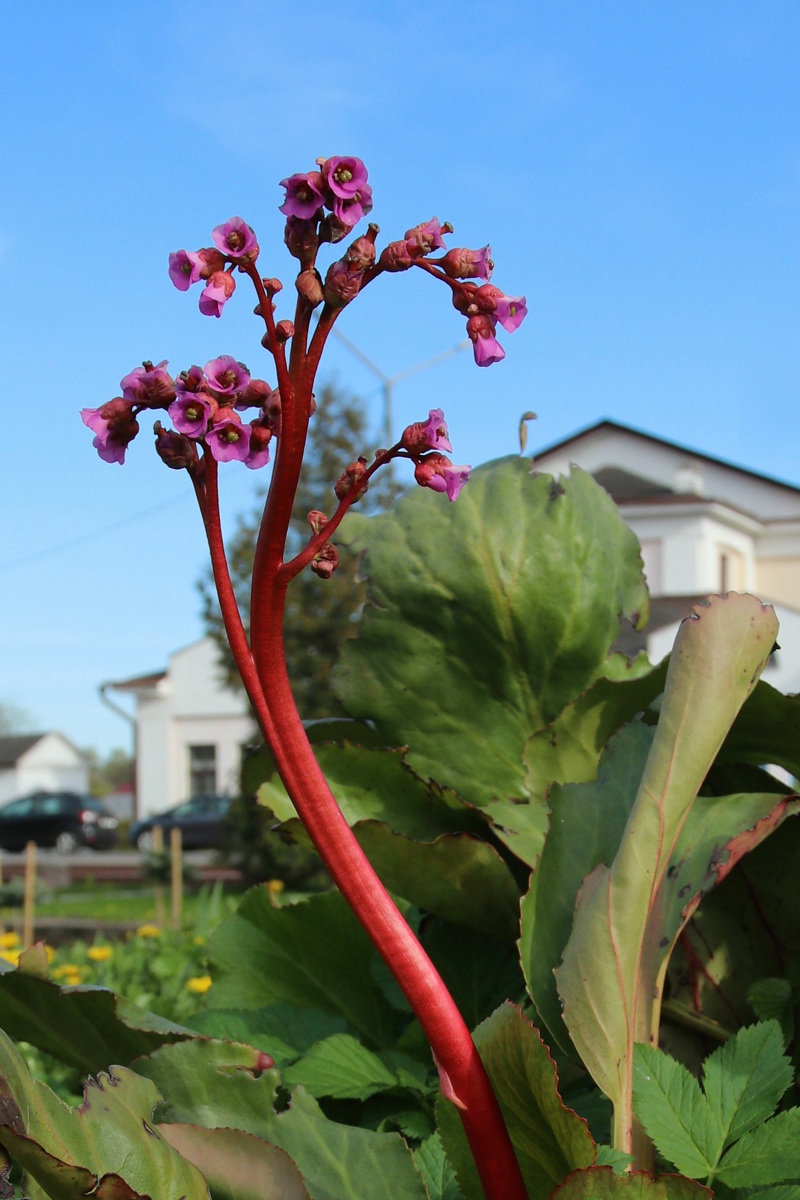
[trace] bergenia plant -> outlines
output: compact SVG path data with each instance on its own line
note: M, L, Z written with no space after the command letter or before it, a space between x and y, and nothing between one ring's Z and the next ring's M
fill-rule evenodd
M269 381L254 376L229 354L171 375L165 363L146 362L121 380L121 394L97 409L84 409L81 418L94 434L94 445L103 460L121 464L144 419L154 422L155 450L168 467L189 473L205 527L225 630L245 687L284 784L311 839L337 885L398 982L430 1042L444 1095L458 1110L486 1196L496 1200L524 1200L526 1190L495 1095L464 1020L427 954L388 894L344 818L315 757L294 701L284 655L283 626L285 596L294 579L307 568L325 580L336 569L338 558L333 538L347 511L363 496L375 474L394 460L409 460L416 483L455 502L471 471L450 461L452 448L443 410L436 408L404 430L394 444L369 455L356 446L352 462L331 486L336 501L330 513L309 512L310 538L297 555L286 558L287 533L314 407L315 382L325 344L343 310L378 276L415 269L446 286L455 309L464 315L477 366L487 366L505 357L496 329L513 332L526 316L525 298L506 295L489 281L493 267L490 249L444 248L452 227L431 217L379 250L377 224L355 237L354 229L372 209L372 192L362 160L351 156L333 156L284 179L285 245L298 263L292 318L276 315L283 283L262 271L259 241L253 228L237 215L214 228L210 247L170 254L169 277L181 292L198 286L200 313L219 318L243 275L253 286L270 361ZM234 460L256 470L272 461L272 472L255 553L248 638L236 603L221 530L218 491L219 464ZM325 269L318 266L319 251L350 238L345 252Z

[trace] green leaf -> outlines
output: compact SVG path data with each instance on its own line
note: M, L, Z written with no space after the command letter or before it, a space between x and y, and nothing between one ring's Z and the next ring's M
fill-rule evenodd
M516 947L507 942L438 920L425 921L420 933L420 940L443 979L469 1028L474 1028L507 1000L521 1001L524 996L525 988Z
M524 761L527 769L526 782L532 797L542 797L551 783L578 783L593 780L597 774L599 763L609 739L623 726L633 721L637 714L644 712L663 691L668 666L665 661L644 676L638 674L618 681L601 678L560 713L554 721L533 736L525 746Z
M432 841L443 833L466 831L485 834L486 824L480 814L468 806L453 792L423 781L404 762L404 750L321 743L315 746L315 755L349 825L366 820L383 821L395 831L420 841ZM259 799L282 821L290 821L297 814L277 774L271 774L259 791Z
M792 1108L780 1114L741 1138L725 1155L715 1177L730 1187L748 1187L792 1180L800 1176L800 1109Z
M767 978L754 982L747 991L747 1001L759 1020L766 1021L772 1019L779 1021L785 1045L791 1041L794 1031L794 992L791 982L785 978Z
M783 1054L783 1040L779 1025L774 1019L739 1030L736 1036L714 1052L704 1063L703 1080L705 1093L720 1122L723 1139L716 1157L723 1149L772 1115L781 1098L792 1082L793 1073L790 1059Z
M617 1174L623 1175L632 1162L631 1156L615 1149L609 1145L598 1145L597 1150L595 1164L597 1166L611 1166Z
M393 893L406 899L417 908L458 924L463 924L491 936L512 941L518 936L520 891L508 867L493 846L469 834L446 834L429 843L416 842L394 833L383 823L369 821L356 824L354 833L385 886Z
M800 746L796 735L800 718L800 695L783 695L762 679L744 706L720 750L719 762L748 763L758 766L766 763L780 766L795 776L800 776Z
M218 927L209 944L209 958L215 982L210 996L215 1007L260 1008L282 1000L345 1018L349 1027L377 1047L393 1044L397 1016L372 980L369 967L375 950L339 893L319 894L293 906L273 907L268 887L259 885L247 893L236 914Z
M198 1125L206 1129L227 1127L242 1130L286 1151L298 1168L312 1200L403 1200L425 1200L424 1186L401 1136L338 1124L326 1118L314 1099L300 1086L287 1097L278 1099L279 1074L273 1070L259 1071L253 1049L226 1043L197 1040L164 1048L136 1064L142 1073L155 1080L167 1096L161 1120L167 1124Z
M39 944L22 954L17 968L0 972L0 1027L17 1040L29 1042L86 1074L97 1074L113 1062L125 1063L164 1044L193 1036L191 1031L146 1011L106 989L86 986L63 988L47 979L48 963L43 945Z
M23 1059L8 1037L0 1030L0 1088L4 1124L0 1125L0 1143L52 1200L77 1200L89 1193L103 1195L97 1184L106 1176L102 1189L110 1196L114 1176L131 1189L117 1188L118 1195L151 1196L164 1200L207 1200L207 1187L200 1173L174 1150L151 1128L152 1113L160 1098L153 1083L120 1066L87 1082L81 1107L74 1110L59 1100L45 1084L32 1078Z
M438 1132L426 1139L414 1152L414 1158L417 1166L424 1178L430 1200L464 1200L458 1186L453 1169L446 1157Z
M699 810L708 835L699 842L688 821L697 792L733 720L768 659L778 626L773 611L751 596L714 597L681 625L671 659L656 735L625 834L611 866L599 865L585 880L578 898L573 928L556 981L564 1002L564 1018L574 1043L590 1073L615 1106L615 1146L628 1150L631 1121L633 1044L656 1039L664 972L673 941L702 894L739 856L769 833L788 812L786 799L744 797L741 807L749 816L725 838L720 835L718 803ZM735 847L737 829L741 842Z
M697 1081L681 1064L655 1047L647 1045L636 1045L634 1052L634 1111L664 1158L675 1165L681 1173L698 1178L706 1178L716 1166L723 1141L723 1130L717 1114L704 1096Z
M595 1166L574 1172L563 1185L552 1192L552 1200L699 1200L703 1197L711 1197L712 1193L708 1189L693 1181L676 1175L665 1174L654 1178L643 1171L624 1175L617 1175L611 1166Z
M284 1151L242 1131L224 1128L206 1129L193 1125L159 1125L159 1131L178 1152L200 1170L208 1183L214 1200L309 1200L309 1193L296 1166Z
M193 1018L197 1031L213 1037L246 1043L270 1054L277 1063L292 1061L306 1052L317 1042L338 1033L345 1033L347 1026L342 1018L312 1009L299 1008L292 1004L280 1002L257 1009L208 1009Z
M628 820L655 732L637 722L612 737L600 765L596 781L568 786L553 785L549 795L551 808L550 829L537 871L522 905L520 955L530 994L542 1018L559 1047L575 1054L563 1017L554 972L560 962L572 928L576 896L583 880L599 863L612 863Z
M535 1028L516 1006L505 1004L475 1030L474 1039L492 1083L518 1159L530 1200L547 1200L554 1187L574 1168L591 1164L596 1149L585 1121L565 1106L559 1094L555 1065ZM441 1098L436 1105L438 1127L447 1156L454 1166L459 1184L466 1200L483 1200L483 1193L456 1109L449 1101Z
M419 489L407 494L391 514L356 523L357 537L369 547L365 562L371 605L366 608L357 639L346 643L337 673L337 689L352 716L373 718L391 745L410 745L409 763L424 778L432 777L452 787L469 802L480 806L499 798L526 798L523 753L527 740L603 674L608 650L618 634L621 612L642 621L648 606L637 543L610 498L588 475L577 470L556 485L548 476L532 475L526 462L514 457L476 471L457 505L431 505Z
M398 1075L353 1036L339 1033L318 1043L294 1065L282 1073L287 1086L302 1084L314 1097L327 1097L365 1099L377 1092L397 1087L399 1083Z

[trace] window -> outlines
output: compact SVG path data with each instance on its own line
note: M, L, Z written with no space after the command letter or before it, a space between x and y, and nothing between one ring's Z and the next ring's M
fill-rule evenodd
M732 547L719 545L719 567L718 571L720 592L724 593L732 590L741 592L745 590L745 566L743 554Z
M216 745L192 745L188 746L189 754L189 790L192 797L216 792L217 788L216 777Z

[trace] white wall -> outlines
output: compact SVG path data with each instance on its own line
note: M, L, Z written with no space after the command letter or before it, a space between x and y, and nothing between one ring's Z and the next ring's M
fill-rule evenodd
M137 695L137 789L139 815L144 816L178 804L190 796L189 749L190 745L214 745L216 749L216 792L234 794L237 790L242 745L252 740L254 728L244 695L221 684L216 648L211 639L204 639L171 655L166 676L155 687Z

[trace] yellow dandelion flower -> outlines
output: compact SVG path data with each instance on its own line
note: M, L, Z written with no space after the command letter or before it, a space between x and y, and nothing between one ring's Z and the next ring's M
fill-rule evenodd
M56 950L50 945L45 943L44 948L48 963L52 963L56 956Z
M6 950L0 951L0 958L16 966L18 965L21 949L14 949L12 950Z
M141 938L157 938L161 936L161 931L159 927L152 923L146 923L139 927L136 932L136 935Z
M267 886L270 892L277 895L283 892L285 888L285 884L283 880L279 879L271 879L267 882Z
M206 994L212 985L212 979L210 975L204 975L202 976L192 977L188 979L185 986L191 992L197 994Z
M199 935L195 935L193 938L193 944L197 946L201 946L205 944L205 939Z
M107 961L113 956L114 952L112 946L102 945L89 947L87 950L87 957L94 962L102 962Z
M0 949L5 950L10 950L20 946L21 940L18 934L14 931L0 933Z
M61 981L69 983L80 982L82 977L81 968L77 964L71 963L65 963L54 968L52 972L52 978L57 981Z

